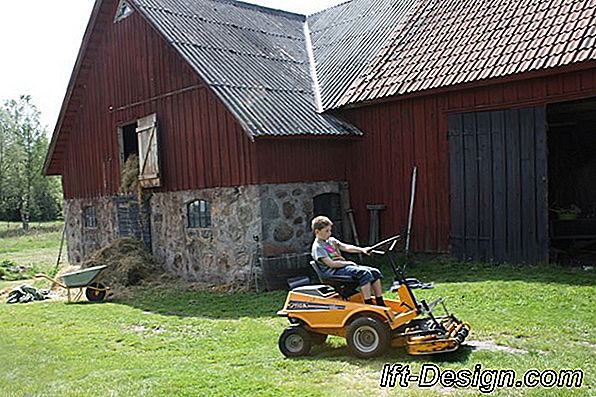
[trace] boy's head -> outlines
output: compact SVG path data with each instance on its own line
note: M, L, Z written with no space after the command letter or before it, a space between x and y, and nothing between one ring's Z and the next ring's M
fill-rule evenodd
M311 228L316 237L320 239L327 240L331 235L331 229L333 224L331 220L325 216L317 216L312 220L311 224Z

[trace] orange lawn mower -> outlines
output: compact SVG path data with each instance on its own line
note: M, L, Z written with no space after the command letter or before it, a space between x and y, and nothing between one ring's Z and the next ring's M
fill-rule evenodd
M470 332L470 325L457 319L454 315L449 313L441 297L428 304L425 300L417 300L402 271L398 268L392 255L398 242L402 237L397 235L373 246L371 252L380 255L387 255L396 278L392 290L396 290L399 299L384 299L386 306L365 304L362 293L357 290L358 280L349 276L328 276L322 273L315 261L310 262L321 281L321 285L310 285L297 287L289 292L283 308L277 314L288 318L290 326L283 331L279 339L279 348L286 357L295 357L307 355L313 345L325 343L328 334L346 338L347 344L354 355L361 358L368 358L381 355L390 347L405 347L408 354L415 355L427 355L457 351ZM446 315L437 316L433 313L433 309L441 303ZM387 251L378 250L389 245Z

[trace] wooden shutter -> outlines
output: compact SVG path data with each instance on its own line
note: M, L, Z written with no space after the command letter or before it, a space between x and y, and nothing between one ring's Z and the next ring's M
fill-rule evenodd
M142 187L157 187L161 186L159 163L158 130L157 126L156 113L138 120L137 129L137 135L139 151L139 182Z

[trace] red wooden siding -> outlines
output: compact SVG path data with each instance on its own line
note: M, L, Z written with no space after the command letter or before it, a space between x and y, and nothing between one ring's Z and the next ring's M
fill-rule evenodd
M117 127L152 113L157 113L159 126L163 184L159 191L179 190L219 186L241 185L255 182L254 147L240 126L210 90L206 89L190 68L147 23L138 13L133 13L130 17L116 24L106 23L107 29L101 33L101 43L95 43L95 60L77 83L77 94L82 105L78 111L68 110L75 115L73 124L68 130L69 136L64 158L63 183L66 198L102 196L117 193L120 181L120 166ZM117 2L113 1L102 11L104 19L114 15Z
M280 183L304 181L346 180L347 153L351 140L343 138L321 139L262 139L252 142L236 120L213 93L205 87L188 65L137 12L115 25L111 21L117 2L112 1L99 15L107 29L92 38L94 62L88 62L75 88L76 102L72 101L68 110L70 124L61 132L68 137L63 163L63 183L66 198L95 197L118 193L120 182L120 157L117 128L156 112L159 127L162 186L154 191L167 191L197 189L220 186L233 186L260 183ZM75 112L76 103L82 106Z
M388 102L346 111L343 115L365 133L363 140L354 144L353 157L359 161L351 162L348 172L352 205L355 210L360 233L366 237L368 230L368 216L365 205L372 203L384 203L388 206L381 216L382 236L400 232L406 223L410 186L411 170L414 165L419 166L417 191L413 230L414 236L414 250L447 252L449 248L450 209L449 202L449 159L447 135L447 113L525 107L596 96L596 68L586 70L564 73L527 80L513 81L505 83Z
M322 138L300 139L285 138L269 139L259 139L255 142L256 146L258 175L257 183L282 183L312 181L345 181L348 164L352 161L350 154L350 150L353 139L345 138Z

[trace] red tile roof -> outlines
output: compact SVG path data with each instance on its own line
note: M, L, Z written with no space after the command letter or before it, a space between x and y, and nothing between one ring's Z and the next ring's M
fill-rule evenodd
M339 105L366 101L403 94L566 65L596 59L596 0L420 0L405 19L396 29L379 51L373 61L354 82L341 100Z

